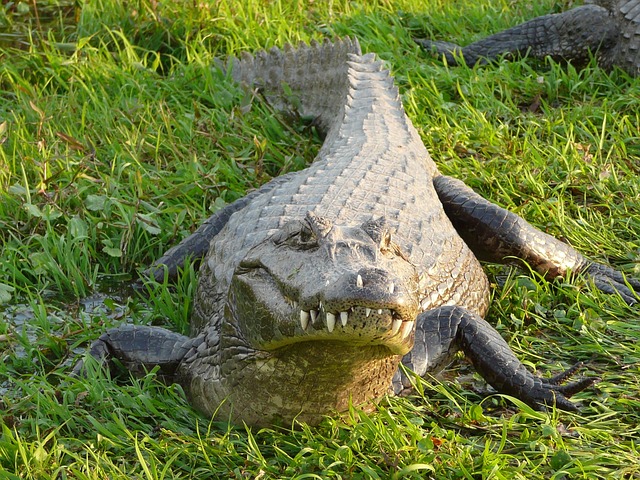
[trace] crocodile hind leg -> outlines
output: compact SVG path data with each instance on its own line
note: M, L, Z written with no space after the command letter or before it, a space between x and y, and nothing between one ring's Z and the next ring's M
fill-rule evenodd
M542 379L530 373L517 358L506 342L492 326L479 316L461 307L453 306L445 306L422 313L417 317L414 349L402 359L403 364L422 377L427 372L438 371L449 363L456 352L462 350L481 376L499 392L513 396L538 409L553 405L565 410L575 410L578 408L568 398L591 385L596 379L589 378L564 385L559 384L574 373L577 367L573 367L568 370L548 379ZM393 387L396 393L411 386L410 380L399 370L394 379Z
M618 28L615 21L607 9L596 5L585 5L561 13L542 16L480 40L465 47L446 42L416 39L417 43L427 50L444 55L450 64L455 65L461 57L467 65L471 66L482 61L492 60L506 54L515 55L528 55L538 58L549 56L558 60L571 60L585 64L589 59L589 55L600 49L610 48L616 41L618 34Z
M175 371L187 352L193 347L193 339L160 327L133 325L126 325L109 330L92 343L89 354L101 363L114 367L113 360L116 360L134 375L141 376L157 366L159 367L158 376L168 383L173 383ZM81 375L84 370L84 361L81 360L74 366L73 375Z
M585 274L591 278L597 288L607 293L618 294L629 304L637 303L636 291L640 291L640 281L632 278L626 278L619 272L605 265L589 261L572 247L537 229L520 217L488 201L477 194L460 180L445 176L439 176L434 179L434 185L447 215L460 235L479 259L494 262L512 262L517 259L549 278L563 276L569 271Z

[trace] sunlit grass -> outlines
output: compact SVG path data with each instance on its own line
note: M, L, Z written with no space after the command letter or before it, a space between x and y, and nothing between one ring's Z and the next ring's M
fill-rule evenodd
M95 0L73 5L69 2L8 2L0 12L0 77L0 412L0 478L517 478L637 478L640 474L638 447L640 402L639 312L617 298L600 294L580 276L551 284L534 274L497 266L487 267L495 292L489 317L525 364L541 376L551 375L578 360L588 362L587 373L602 379L596 386L576 396L583 406L579 414L534 412L493 393L465 362L458 362L438 379L417 380L415 396L385 399L372 416L353 410L344 417L327 418L321 426L251 430L205 419L190 407L179 387L159 384L153 374L135 381L111 379L109 373L94 368L84 380L67 376L78 353L107 328L128 322L160 324L186 334L196 274L189 266L176 285L149 284L137 290L129 288L139 271L188 234L213 212L277 175L306 166L316 154L322 141L307 126L292 124L211 67L215 58L279 45L346 35L357 36L364 50L377 53L394 73L407 112L443 173L461 178L487 198L519 214L539 228L564 239L589 256L638 277L640 219L639 164L640 85L622 72L527 61L451 69L419 49L411 38L425 36L465 43L527 18L567 7L568 2L379 1L375 2L265 2L259 1L175 2Z

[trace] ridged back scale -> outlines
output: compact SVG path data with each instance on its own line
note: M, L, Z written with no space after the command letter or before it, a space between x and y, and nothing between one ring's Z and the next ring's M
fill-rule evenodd
M619 40L610 55L604 59L605 66L617 65L631 74L636 75L640 74L640 0L627 0L617 2L617 6L612 13L616 19L616 24L619 25Z

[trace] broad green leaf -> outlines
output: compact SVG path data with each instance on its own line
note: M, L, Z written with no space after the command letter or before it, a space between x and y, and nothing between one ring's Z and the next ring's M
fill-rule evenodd
M122 251L118 248L106 246L103 246L103 251L112 257L121 257L122 255Z
M43 216L42 212L38 206L30 203L24 204L24 208L31 217L42 218Z
M6 303L10 301L12 297L12 294L15 290L15 288L9 285L2 283L0 283L0 304Z
M94 195L92 194L87 196L86 201L86 205L87 209L94 211L98 211L103 209L107 203L108 197L101 195Z
M86 238L88 235L88 227L86 222L80 217L76 215L69 220L68 227L68 231L70 236L75 239L82 238Z
M136 217L137 223L146 231L152 235L158 235L161 231L160 227L155 219L149 215L143 214L137 214Z

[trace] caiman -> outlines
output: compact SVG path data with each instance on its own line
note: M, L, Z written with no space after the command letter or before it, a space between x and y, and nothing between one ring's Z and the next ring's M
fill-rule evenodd
M586 64L594 54L599 65L608 69L617 66L634 76L640 75L640 0L595 0L561 13L541 16L463 47L447 42L416 39L419 44L429 50L444 55L450 64L456 64L460 59L470 66L503 57L515 57L526 55L535 58L551 57L557 60L570 61L579 65Z
M511 395L539 409L554 405L571 410L577 407L567 398L593 383L589 378L561 385L573 370L542 380L525 369L496 330L483 319L489 304L489 282L477 258L499 261L515 257L551 278L581 271L604 291L620 295L629 303L636 302L635 291L640 285L607 266L587 260L573 248L536 229L521 218L481 198L461 181L441 175L404 110L392 77L373 54L362 54L357 40L345 40L271 50L229 61L225 67L236 82L261 91L269 103L312 119L326 138L314 162L306 169L278 177L212 216L191 236L165 254L150 271L158 278L175 273L188 257L203 257L192 314L190 338L159 327L128 325L106 331L90 348L90 354L104 362L113 357L138 374L159 365L159 374L170 382L180 382L193 405L205 414L247 425L270 425L297 421L315 424L326 415L347 410L350 404L368 406L391 390L399 392L412 386L400 362L420 376L447 366L455 352L461 349L477 370L498 392Z

